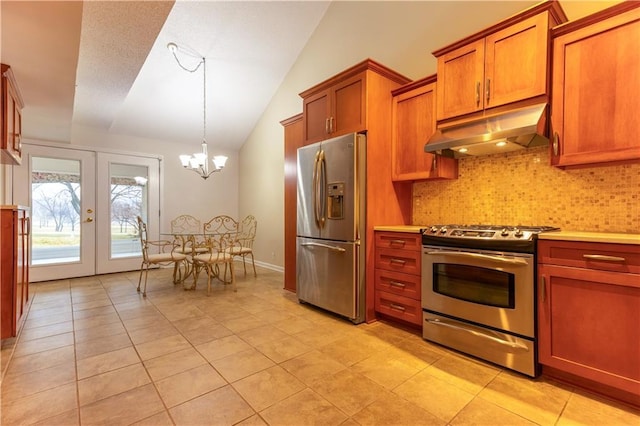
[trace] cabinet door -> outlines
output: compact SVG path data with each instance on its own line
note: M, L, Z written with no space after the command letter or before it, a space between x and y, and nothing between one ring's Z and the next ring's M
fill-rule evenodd
M638 113L640 94L640 17L640 7L561 36L554 39L552 116L553 131L559 143L558 150L554 149L553 164L564 166L593 164L640 159L640 143L638 139L640 132L640 117Z
M485 41L482 39L447 53L439 57L437 61L438 86L437 107L437 120L442 120L482 110L483 106L484 57Z
M326 139L329 135L330 99L330 91L323 91L304 99L303 104L304 128L304 143L309 144Z
M366 98L365 77L363 73L339 83L333 88L332 95L332 112L329 125L331 137L335 137L355 132L361 131L366 129Z
M510 103L545 94L547 78L548 24L548 13L542 13L537 15L488 36L485 41L485 68L483 97L485 109Z
M640 279L638 275L547 265L542 265L539 269L540 286L538 291L539 355L540 363L594 381L636 394L640 394L640 338L640 289L637 285Z
M409 181L444 178L457 178L457 160L438 156L424 152L424 145L435 131L436 121L435 115L436 97L436 83L431 83L394 97L392 111L392 180L397 181Z

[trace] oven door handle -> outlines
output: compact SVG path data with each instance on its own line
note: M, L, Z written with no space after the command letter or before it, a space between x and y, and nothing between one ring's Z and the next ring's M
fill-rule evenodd
M455 330L462 331L469 333L477 337L483 338L492 341L501 345L507 346L512 349L517 350L528 351L528 347L522 343L509 341L493 336L488 335L479 331L474 330L446 322L440 319L434 318L428 318L424 320L433 325L447 327Z
M443 255L457 257L470 258L477 259L494 261L503 263L507 263L511 265L520 265L524 266L528 265L527 260L518 258L511 258L500 256L496 256L477 253L462 252L446 251L430 251L425 254L432 255Z

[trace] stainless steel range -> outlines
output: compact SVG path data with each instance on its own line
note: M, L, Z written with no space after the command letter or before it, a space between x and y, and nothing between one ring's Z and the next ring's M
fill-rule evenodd
M537 234L558 229L551 227L468 225L440 225L427 227L422 233L422 284L423 338L478 357L534 377L538 374L535 320L535 253Z

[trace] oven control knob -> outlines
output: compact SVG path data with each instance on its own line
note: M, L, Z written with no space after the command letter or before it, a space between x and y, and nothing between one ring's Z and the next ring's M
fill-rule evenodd
M430 228L430 232L432 233L436 233L438 230L439 229L435 226L433 226Z
M446 227L442 227L441 229L440 227L440 233L442 234L446 234L447 230L447 228Z
M503 237L507 237L509 234L509 230L507 228L503 228L500 235Z
M514 235L514 236L519 238L523 236L523 231L521 229L517 228L515 228Z

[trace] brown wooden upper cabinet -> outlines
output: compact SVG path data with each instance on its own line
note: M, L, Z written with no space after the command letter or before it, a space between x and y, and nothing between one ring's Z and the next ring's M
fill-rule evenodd
M303 113L304 141L305 145L327 139L354 132L367 130L367 90L377 90L378 88L368 88L368 72L375 72L398 84L406 84L407 78L371 60L366 60L353 67L299 94L303 99Z
M553 30L553 81L551 119L552 131L552 164L563 167L570 166L600 165L640 160L640 116L638 112L640 103L640 2L623 2L597 13L561 26Z
M10 66L4 64L0 64L1 80L0 85L1 89L0 96L0 127L1 131L0 162L6 164L13 164L20 165L22 156L21 138L22 130L22 117L21 112L24 105L17 84Z
M432 53L437 59L438 90L436 116L438 121L445 120L548 94L549 52L550 28L567 20L566 16L558 3L551 0L532 7L487 29Z
M393 98L392 109L392 180L397 181L411 181L435 179L456 179L458 174L458 165L455 159L424 152L424 145L436 129L435 107L436 101L436 74L408 84L392 91Z

